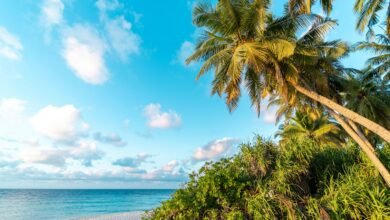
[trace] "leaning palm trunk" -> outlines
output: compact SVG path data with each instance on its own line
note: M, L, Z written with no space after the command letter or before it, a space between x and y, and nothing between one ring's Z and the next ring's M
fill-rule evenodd
M354 131L337 113L332 110L329 110L330 113L349 135L353 140L357 142L357 143L373 164L379 172L388 186L389 188L390 186L390 173L370 148Z
M333 110L338 112L345 117L365 127L385 140L385 141L390 143L390 131L389 131L378 124L352 111L327 98L311 90L309 90L303 87L296 84L293 84L294 88L299 92L308 97L320 103Z
M360 129L353 121L349 120L347 120L347 121L350 126L359 136L371 150L375 153L375 150L371 144L365 136Z

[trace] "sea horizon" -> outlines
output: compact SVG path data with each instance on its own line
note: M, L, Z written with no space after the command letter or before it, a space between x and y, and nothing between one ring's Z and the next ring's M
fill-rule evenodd
M163 201L168 199L175 190L169 189L21 189L14 188L12 189L0 189L0 219L15 220L40 219L58 219L63 220L88 218L97 216L137 212L144 212L152 209L158 206Z
M0 186L0 190L177 190L181 188L35 188L31 187L19 188L13 188L7 187L1 188Z

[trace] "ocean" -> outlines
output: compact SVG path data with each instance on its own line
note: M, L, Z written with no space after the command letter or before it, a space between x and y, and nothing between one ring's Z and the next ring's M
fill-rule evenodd
M163 201L168 199L175 190L137 190L133 189L125 190L120 189L111 190L101 189L97 190L93 189L84 190L74 189L70 190L66 189L0 189L0 220L65 220L93 216L115 213L150 210L158 206Z

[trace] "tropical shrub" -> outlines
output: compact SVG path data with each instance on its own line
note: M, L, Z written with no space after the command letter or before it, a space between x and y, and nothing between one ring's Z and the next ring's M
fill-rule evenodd
M349 144L345 147L319 146L314 141L293 139L281 145L257 136L253 142L240 145L240 152L233 157L222 159L216 162L208 162L197 172L191 174L187 183L173 194L171 198L149 213L148 219L390 219L390 191L376 170L354 144ZM384 146L379 154L383 160L389 162L389 146Z

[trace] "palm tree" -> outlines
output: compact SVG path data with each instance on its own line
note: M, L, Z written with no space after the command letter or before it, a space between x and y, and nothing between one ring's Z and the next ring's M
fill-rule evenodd
M345 106L353 110L363 116L372 120L376 121L384 127L390 130L390 85L389 81L383 80L375 71L369 67L361 71L353 70L347 75L345 81L343 81L343 90L341 94L345 102Z
M279 126L279 131L275 134L276 137L281 136L281 143L286 142L290 139L294 137L300 139L310 139L320 145L334 146L338 146L341 144L342 140L339 127L326 116L323 112L310 110L304 111L297 111L294 117L287 119L287 123L283 124Z
M387 80L383 80L375 70L369 67L361 71L353 69L351 69L347 72L346 76L341 79L341 89L340 94L344 100L345 106L366 117L376 121L386 128L390 128L390 121L387 119L390 118L390 85ZM366 137L369 131L362 132L361 128L351 121L348 122L355 132L369 145L373 144L376 145L377 139L374 135L371 135L371 142Z
M386 31L387 35L390 35L390 2L383 0L355 0L354 10L358 15L358 20L356 25L356 29L360 32L364 32L367 26L368 29L367 36L370 37L374 35L373 27L380 22L380 17L379 13L385 8L387 8L385 25L386 23ZM319 1L313 0L288 0L288 6L289 12L293 14L311 14L313 5ZM321 0L318 2L322 5L322 9L328 16L333 8L333 0Z
M377 42L368 42L366 41L357 43L355 47L355 50L365 50L370 51L375 53L375 56L367 60L367 64L373 67L373 72L383 76L385 80L390 80L390 70L389 72L390 66L390 38L387 36L382 34L378 34L380 35L377 35Z
M308 88L342 105L344 105L345 100L340 95L341 90L345 85L342 80L340 80L348 69L344 68L340 61L340 59L348 55L349 49L345 43L338 41L328 42L324 42L325 30L324 32L310 31L299 39L297 45L303 45L301 46L311 45L313 49L317 51L315 57L299 54L294 54L293 59L300 72L300 81ZM390 186L390 174L375 154L375 150L355 123L347 118L344 118L330 108L325 109L343 128L349 135L354 140L360 145L363 150L375 165L389 186ZM299 100L300 105L309 105L306 103L313 103L301 96L298 100ZM316 26L324 26L324 21L312 26L314 27L314 31Z
M277 19L269 12L270 0L219 0L215 8L206 3L200 3L194 9L194 23L206 31L197 45L196 50L187 60L188 63L192 61L204 61L197 78L201 76L211 69L215 71L212 89L212 94L226 95L226 103L231 112L237 106L241 93L241 84L244 83L247 88L252 102L258 113L260 112L260 103L262 99L270 94L278 94L288 102L294 99L296 91L317 102L321 103L332 111L360 124L377 134L385 140L390 143L390 132L376 123L356 113L307 87L300 78L300 71L295 64L296 59L292 59L292 56L303 56L307 61L316 60L318 51L313 46L311 41L306 41L297 42L296 35L298 27L311 22L315 18L315 22L305 35L309 40L311 36L321 35L331 28L332 21L312 15L300 15L292 16L288 14ZM324 43L323 50L327 51L332 44ZM390 186L390 174L386 177ZM375 159L375 155L371 155L369 159Z
M381 21L379 21L379 17L378 13L384 8L387 8L386 17L386 31L387 35L390 35L390 2L383 0L356 0L354 8L355 12L359 13L358 21L356 27L356 29L360 31L360 32L364 32L366 27L368 27L369 31L369 35L372 35L373 31L372 28Z
M377 134L385 140L390 143L390 132L376 123L307 88L298 81L299 72L288 58L293 54L310 55L314 57L313 48L306 45L297 48L295 36L297 26L308 21L307 15L292 17L288 15L275 19L269 12L270 1L258 0L250 1L228 0L220 0L215 9L210 4L204 3L199 4L194 10L194 22L197 26L205 28L205 33L198 44L195 53L187 59L187 63L199 60L205 61L199 72L198 78L211 69L215 69L215 76L212 93L220 95L226 94L226 103L231 111L237 106L241 91L240 86L241 82L245 82L253 104L259 113L261 98L275 91L287 98L289 90L290 85L297 91L335 111L349 119L358 123ZM308 30L312 34L320 34L330 28L328 21ZM288 69L291 71L281 71L281 69Z
M291 12L294 14L312 14L312 12L311 10L313 6L317 1L315 0L289 0L288 5L289 12ZM322 9L327 15L330 14L331 10L332 10L333 0L321 0L320 3L322 7Z

